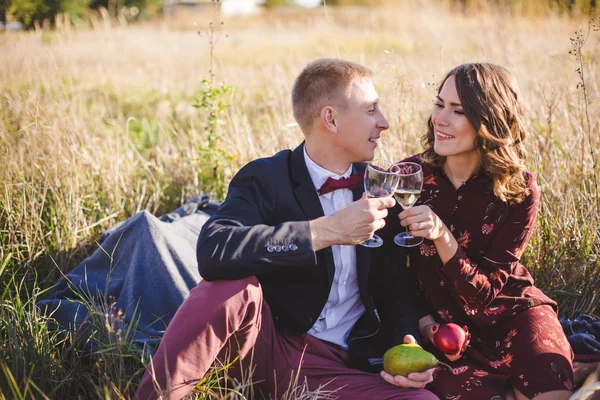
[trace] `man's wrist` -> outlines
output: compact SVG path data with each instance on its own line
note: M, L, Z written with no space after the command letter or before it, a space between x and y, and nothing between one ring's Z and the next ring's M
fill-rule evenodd
M331 229L331 224L330 217L324 217L326 216L315 219L309 222L310 226L312 245L315 252L335 244L335 239L333 236L333 232L335 232Z

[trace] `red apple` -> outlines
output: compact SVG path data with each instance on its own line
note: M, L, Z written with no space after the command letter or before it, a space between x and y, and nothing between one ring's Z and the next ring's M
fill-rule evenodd
M461 353L465 350L471 335L468 333L468 329L465 325L464 329L453 323L441 324L434 335L434 342L437 348L445 354L453 355Z

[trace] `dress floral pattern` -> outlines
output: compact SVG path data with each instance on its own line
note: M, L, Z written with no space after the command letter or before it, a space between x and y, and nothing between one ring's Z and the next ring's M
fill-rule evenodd
M457 240L459 247L454 257L443 265L432 241L427 240L409 252L410 268L414 271L420 286L421 315L432 314L440 322L452 322L468 327L473 336L469 349L461 359L451 364L452 371L438 370L433 389L442 399L502 399L507 381L528 397L552 390L572 390L572 353L556 316L556 303L535 286L532 277L520 262L520 258L531 236L539 207L540 193L532 174L528 173L527 182L530 193L522 203L508 205L494 195L489 177L483 172L475 175L456 189L441 169L424 164L418 156L413 156L406 160L419 163L423 166L424 180L423 189L417 204L427 205L441 218Z

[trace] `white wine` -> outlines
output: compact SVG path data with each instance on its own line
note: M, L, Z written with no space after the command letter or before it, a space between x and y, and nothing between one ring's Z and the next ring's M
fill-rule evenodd
M421 190L415 189L411 189L397 188L393 195L396 200L401 207L405 209L412 207L416 202L420 195Z

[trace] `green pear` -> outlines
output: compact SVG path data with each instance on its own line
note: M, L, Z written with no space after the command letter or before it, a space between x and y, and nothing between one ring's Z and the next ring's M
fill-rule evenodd
M409 343L411 344L400 344L389 349L384 353L383 362L384 370L392 375L398 375L407 376L413 372L422 372L428 369L433 368L441 364L448 367L446 364L442 363L432 354L425 350L417 344Z

